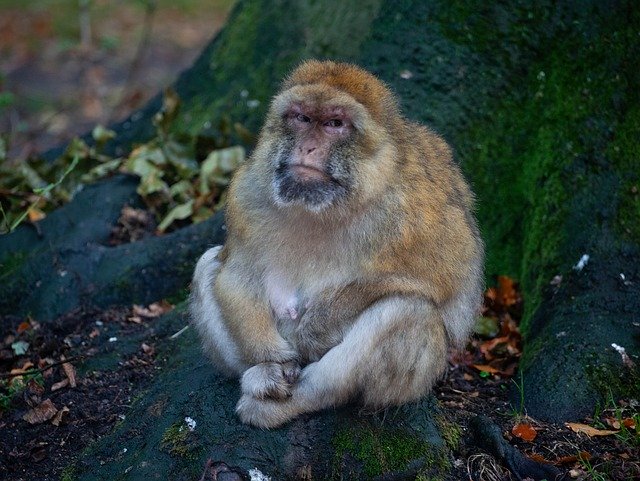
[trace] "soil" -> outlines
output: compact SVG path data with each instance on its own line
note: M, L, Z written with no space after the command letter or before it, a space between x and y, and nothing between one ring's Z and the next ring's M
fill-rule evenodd
M72 460L93 441L110 432L127 414L129 407L145 388L164 363L156 357L154 324L158 316L172 307L166 303L157 303L147 307L138 306L105 310L76 310L48 324L40 324L28 318L7 317L0 319L3 341L0 351L0 375L5 384L0 392L6 400L9 394L7 381L21 379L27 386L13 396L5 410L0 412L0 478L15 481L38 479L45 480L60 480ZM640 479L640 437L634 428L614 427L615 422L628 422L639 407L631 400L614 400L594 418L574 421L617 432L606 436L591 437L573 432L567 426L542 423L515 409L509 401L509 391L513 389L516 378L504 373L514 373L520 352L520 339L515 320L521 310L521 301L517 292L508 307L499 304L510 296L504 290L488 290L483 316L496 321L497 332L492 336L476 336L463 351L450 354L450 368L445 377L435 388L435 394L449 417L465 427L476 414L488 415L500 429L507 441L527 456L539 462L553 463L566 475L566 479L622 480ZM473 443L465 428L460 434L460 443L453 453L451 479L507 480L515 479L500 462ZM47 398L55 408L49 418L32 424L24 419L38 405L48 405ZM533 427L535 438L529 441L522 440L513 430L524 425ZM54 385L71 377L62 360L72 365L76 386L67 385L54 391ZM41 377L29 382L20 370L41 368ZM21 341L30 343L25 354L18 355L14 348ZM129 338L137 343L132 350L120 348Z
M144 390L146 383L153 377L155 365L152 335L133 355L119 355L114 369L84 369L93 356L111 351L116 343L108 341L150 331L149 323L145 321L135 322L128 320L133 314L129 307L103 311L78 310L62 317L51 324L38 324L33 321L15 318L0 318L4 341L0 355L0 370L2 381L14 383L26 382L26 388L12 397L7 410L0 413L0 429L3 434L0 440L0 479L17 481L38 479L47 480L59 480L72 459L92 442L113 429L114 425L125 417L133 398ZM32 424L22 418L47 400L51 401L61 418L57 426L53 424L55 418ZM55 363L59 364L44 370L35 381L28 381L25 376L7 377L30 365L45 367ZM52 386L69 378L63 365L58 363L65 358L75 371L75 388L68 385L53 391ZM16 356L10 345L19 341L29 342L26 355ZM0 395L7 396L8 390L5 383ZM23 332L16 335L17 330L26 328Z

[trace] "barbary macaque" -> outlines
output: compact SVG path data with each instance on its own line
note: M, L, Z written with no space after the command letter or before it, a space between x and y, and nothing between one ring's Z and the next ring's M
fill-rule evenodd
M404 119L392 91L373 75L351 64L307 61L291 73L272 102L256 148L249 160L236 171L229 188L226 220L228 234L225 246L210 248L198 262L192 282L191 318L202 339L204 349L221 372L240 377L242 394L236 409L241 421L264 428L277 427L301 414L356 401L374 409L405 403L422 397L445 370L448 346L464 344L471 330L481 300L483 247L473 215L473 196L445 141L429 129Z

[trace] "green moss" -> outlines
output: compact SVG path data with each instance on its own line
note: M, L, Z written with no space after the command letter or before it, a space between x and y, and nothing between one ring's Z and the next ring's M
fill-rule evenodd
M575 24L571 32L566 32L546 44L548 48L532 66L517 89L511 89L489 108L491 119L478 119L470 128L460 133L456 141L479 198L478 215L487 247L487 275L507 274L520 279L527 299L524 330L540 303L543 291L555 274L565 272L584 252L575 251L592 243L590 225L596 230L608 219L607 211L620 200L617 222L631 239L640 239L640 199L633 189L638 183L639 124L636 106L619 125L622 110L615 104L623 99L631 105L637 94L632 94L626 70L622 75L611 75L618 69L633 70L628 65L635 64L620 38L635 34L630 26L600 33L598 41L591 39L581 25ZM610 192L608 203L595 198L595 183L611 172L624 179L619 191ZM471 38L478 39L482 33L479 25L469 26ZM469 42L469 38L458 37L460 41Z
M359 426L355 428L347 428L340 430L333 440L336 459L334 473L341 473L340 467L347 456L351 457L362 463L363 474L370 478L384 473L405 470L411 461L424 460L423 465L425 470L437 469L443 471L449 469L449 463L443 448L435 446L423 440L419 436L396 430L377 428L366 426Z
M6 256L0 264L0 280L4 279L8 277L18 269L22 266L27 257L27 253L22 251L15 251Z
M199 458L202 448L195 438L194 432L190 431L185 422L180 421L173 424L166 429L162 436L160 448L172 455L177 456L191 460L195 460Z
M636 99L634 104L617 130L615 137L608 150L608 154L616 165L618 170L625 173L622 182L619 208L617 214L616 225L618 233L627 240L640 244L640 108Z
M446 445L451 451L455 451L458 447L462 433L461 427L457 423L450 421L443 415L436 415L435 418L440 431L440 434L444 440Z
M60 480L63 481L75 481L77 478L77 468L75 462L65 467L61 474Z
M591 364L584 363L587 367L585 371L590 383L594 386L597 392L601 394L606 393L615 393L619 398L632 399L636 399L640 394L640 372L636 369L621 369L613 364L597 363L598 357L594 355Z

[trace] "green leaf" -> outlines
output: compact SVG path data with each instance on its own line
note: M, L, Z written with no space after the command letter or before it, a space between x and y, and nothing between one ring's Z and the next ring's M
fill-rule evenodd
M192 199L183 204L181 204L173 208L161 222L158 227L158 230L162 232L166 230L175 220L185 219L192 215L193 212L194 200Z
M103 126L98 124L94 128L92 131L92 136L95 141L100 145L116 137L116 133L113 131L108 129Z
M106 177L109 174L118 170L118 169L122 164L122 159L115 159L102 163L94 167L81 177L81 181L87 183Z
M474 326L474 333L486 337L493 337L497 335L498 331L498 320L494 318L482 316L483 317L478 318Z
M211 192L211 186L215 185L222 186L228 185L231 173L245 160L245 151L243 147L239 146L233 147L212 151L203 162L200 169L200 194L206 194Z

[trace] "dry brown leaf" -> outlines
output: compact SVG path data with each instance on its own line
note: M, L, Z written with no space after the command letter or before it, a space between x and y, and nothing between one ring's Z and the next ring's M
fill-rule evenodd
M532 453L527 455L529 458L539 463L550 464L552 464L552 462L548 460L541 455L537 453Z
M569 464L577 462L580 460L584 460L587 461L591 459L591 455L585 451L581 451L577 454L579 455L564 456L556 459L554 463L559 465L564 464Z
M97 328L93 328L89 335L89 337L93 339L94 338L100 335L100 330Z
M58 411L57 409L50 399L46 399L37 406L30 410L23 416L23 420L31 424L39 424L49 420L56 415Z
M69 380L70 379L66 378L54 384L51 387L51 391L53 392L63 388L69 385Z
M608 426L614 429L619 430L621 426L619 421L617 419L609 417L604 418L605 421Z
M537 435L537 431L531 425L524 423L520 423L515 425L512 429L512 434L519 438L529 442L533 441Z
M628 429L636 429L637 426L636 423L635 419L631 418L624 418L622 421L623 425Z
M59 426L62 420L63 416L64 416L70 411L68 407L64 406L61 410L59 410L53 418L51 422L54 426Z
M153 355L155 352L155 348L145 343L142 343L141 347L144 353L149 355Z
M497 280L498 284L499 299L501 304L508 307L516 303L518 295L516 290L514 281L510 278L506 276L498 276Z
M18 334L19 334L30 329L31 329L31 324L27 321L22 321L24 322L20 323L16 330Z
M29 221L34 222L44 219L47 215L42 211L36 207L33 207L27 211Z
M606 436L616 434L620 431L608 430L600 430L591 426L579 423L565 423L565 426L569 427L572 430L577 433L581 433L585 434L590 437L595 436Z
M76 372L75 367L70 363L66 362L62 364L63 371L64 369L65 374L69 380L69 384L71 388L75 388L77 384L76 383ZM63 362L66 358L63 356L60 357Z

